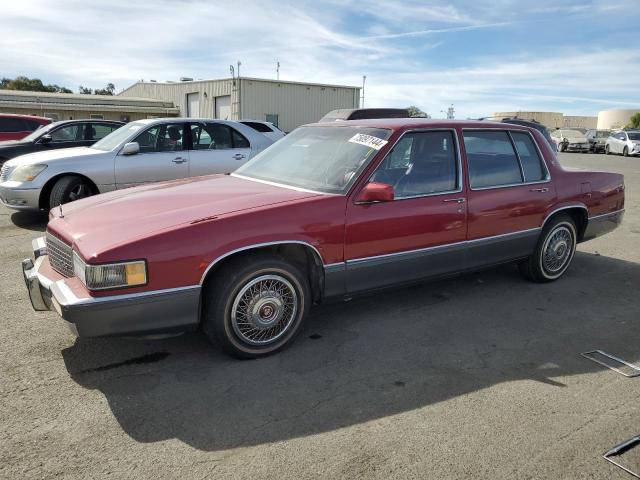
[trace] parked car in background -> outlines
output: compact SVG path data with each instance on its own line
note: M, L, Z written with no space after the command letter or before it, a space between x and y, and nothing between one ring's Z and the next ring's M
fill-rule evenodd
M11 209L24 210L48 209L58 205L100 193L147 183L219 173L232 172L254 155L273 143L269 138L242 124L230 121L203 119L166 118L135 121L127 124L91 146L39 152L17 157L4 163L0 172L0 202Z
M384 288L515 261L526 278L539 283L558 280L570 266L577 244L613 230L622 222L624 207L624 178L620 174L564 170L540 132L522 126L492 122L407 119L313 124L297 129L230 175L213 176L142 186L86 199L51 210L46 236L33 242L34 258L24 260L22 266L32 304L35 310L55 310L80 337L202 329L211 340L235 356L247 358L268 355L292 343L313 304Z
M590 144L590 152L597 153L601 151L605 152L605 146L607 138L610 136L611 132L610 130L604 130L592 129L587 131L586 136Z
M269 138L274 142L285 136L285 133L273 124L271 122L252 120L240 120L239 122L261 133Z
M590 145L588 140L584 133L573 129L558 129L551 132L551 138L556 145L558 151L562 152L569 151L567 152L574 151L586 153L590 150Z
M17 140L24 138L32 132L52 122L47 118L27 115L11 114L6 114L2 113L0 116L0 141Z
M409 118L410 116L408 109L398 108L359 108L357 109L338 109L329 112L319 120L320 123L327 122L369 119L392 118Z
M622 131L613 132L607 139L605 145L605 150L606 154L614 153L626 156L634 155L640 155L640 130L620 130Z
M124 122L103 120L69 120L52 123L33 132L20 140L0 142L0 166L7 160L22 155L39 151L82 146L89 146L124 125Z

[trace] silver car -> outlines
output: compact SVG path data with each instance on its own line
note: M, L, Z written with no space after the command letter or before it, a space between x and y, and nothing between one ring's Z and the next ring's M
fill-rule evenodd
M579 151L584 153L588 152L590 148L590 144L585 134L578 130L574 129L558 129L551 132L551 138L556 144L558 152L573 151Z
M123 126L90 147L82 147L39 152L17 157L4 163L0 172L0 202L10 208L18 210L48 209L75 200L96 194L142 184L211 174L232 172L250 158L273 143L271 139L238 122L206 119L165 118L135 121Z
M625 156L636 155L640 155L640 130L622 130L611 134L606 141L605 148L606 154L617 153Z

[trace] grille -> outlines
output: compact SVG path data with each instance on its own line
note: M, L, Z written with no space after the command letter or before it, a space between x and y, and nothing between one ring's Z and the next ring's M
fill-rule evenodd
M46 239L48 256L52 268L59 273L67 277L70 277L74 275L73 261L73 252L71 247L62 241L48 233L47 232Z
M9 166L7 165L3 165L0 171L0 183L2 183L6 181L8 177L9 170Z

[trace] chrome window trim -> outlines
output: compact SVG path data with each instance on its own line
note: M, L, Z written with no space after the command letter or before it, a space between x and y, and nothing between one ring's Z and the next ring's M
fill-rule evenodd
M323 266L323 270L328 266L324 264L323 258L318 249L308 242L297 240L280 240L282 241L277 241L254 244L234 249L218 257L211 262L209 264L203 273L199 283L200 287L202 285L207 275L211 268L224 259L236 253L253 249L276 245L289 244L297 244L309 247L314 251L318 259ZM333 266L337 264L329 264Z
M462 128L462 140L464 143L464 131L482 131L486 130L493 131L502 131L506 132L510 140L520 167L523 182L500 185L480 187L472 187L469 175L467 169L467 177L469 181L469 189L472 191L480 191L494 189L515 187L518 186L535 185L549 183L552 181L551 174L545 159L536 141L532 136L530 130L507 128L489 127L491 128ZM531 182L524 182L524 173L520 158L510 133L512 132L525 133L531 137L543 166L546 173L545 179ZM468 166L468 157L466 153L466 145L465 147L465 158Z
M438 196L457 193L461 193L463 190L463 177L460 144L456 128L439 128L420 128L410 129L403 132L388 150L384 157L380 162L377 167L368 178L366 184L371 182L371 179L381 165L387 160L388 156L392 153L396 146L405 135L413 133L424 133L442 131L447 131L452 132L456 149L454 153L457 155L457 160L456 165L458 170L457 181L457 188L454 190L401 197L394 197L394 201L413 199L418 198Z
M462 246L487 241L492 241L496 239L536 232L541 230L543 227L536 227L531 229L519 230L519 231L467 240L439 245L417 249L372 256L346 260L346 265L349 265L378 259L395 257L420 253L453 247Z

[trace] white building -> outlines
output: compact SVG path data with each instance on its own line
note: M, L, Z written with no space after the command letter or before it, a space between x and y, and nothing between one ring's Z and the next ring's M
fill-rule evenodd
M287 133L303 124L316 122L329 111L340 108L359 108L360 87L321 84L249 78L226 78L228 79L169 82L140 81L122 91L118 97L130 97L147 98L171 102L179 109L181 116L237 120L242 119L269 120Z
M640 112L640 108L635 109L620 109L601 111L598 113L597 122L597 128L609 130L610 129L624 128L630 121L631 117L635 114Z

